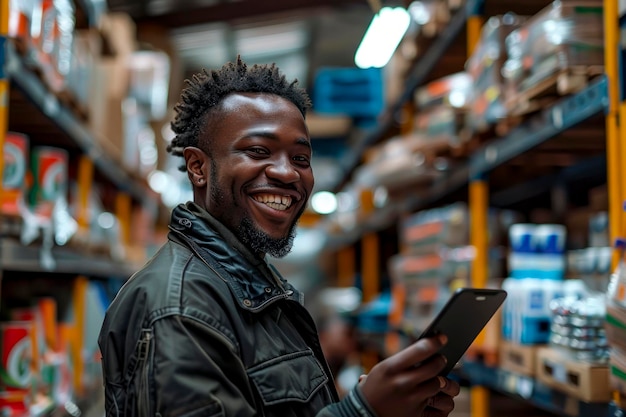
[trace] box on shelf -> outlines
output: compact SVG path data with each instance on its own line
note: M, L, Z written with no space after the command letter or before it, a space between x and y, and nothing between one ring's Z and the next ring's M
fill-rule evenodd
M612 348L610 354L609 360L610 372L610 387L615 390L621 393L626 393L626 352L620 348Z
M507 58L505 42L506 37L514 30L520 27L526 18L512 13L490 17L482 27L480 38L476 47L466 63L466 69L472 80L471 99L473 103L466 112L465 126L469 134L483 131L505 118L506 112L504 105L504 79L502 75L502 68Z
M72 0L56 0L54 1L44 1L24 2L33 4L31 25L32 43L29 55L33 57L40 72L44 82L48 88L57 93L62 92L66 87L70 73L73 49L75 20L75 10Z
M401 241L409 251L415 252L419 252L424 248L428 251L433 245L438 246L452 247L463 246L469 243L469 213L466 205L462 203L456 204L436 209L422 211L414 214L403 220L400 225Z
M142 50L132 52L128 62L130 74L129 89L129 97L134 98L143 109L150 120L161 120L165 117L167 112L169 86L170 78L170 60L168 55L161 51Z
M378 68L361 69L357 68L322 68L315 74L313 93L314 111L319 113L344 114L356 117L377 117L383 109L385 103L384 99L383 80L382 70Z
M123 79L114 79L119 63L109 59L101 59L95 63L93 71L89 105L90 113L88 126L98 144L102 146L108 156L119 162L122 160L124 129L123 104L124 98L116 94L111 86L115 84L118 86L123 83Z
M117 13L107 13L101 17L98 28L102 36L104 41L102 53L102 59L107 61L112 60L114 64L110 64L108 70L112 72L111 79L116 81L107 85L108 96L119 98L125 98L128 92L130 81L130 73L128 64L130 59L131 54L137 50L137 45L136 26L128 14L115 12Z
M414 122L414 133L421 138L424 138L424 142L430 145L431 143L435 146L440 143L444 144L444 150L460 146L465 138L462 135L462 131L465 125L466 110L446 105L438 105L423 111L417 111Z
M522 375L534 377L536 369L536 361L537 351L540 345L525 345L504 340L500 341L499 359L501 368Z
M542 347L537 350L536 379L548 386L587 402L609 402L612 394L609 384L609 365L570 359L559 350L548 347Z
M608 301L606 304L606 319L604 324L606 337L608 343L612 348L616 348L626 352L626 306L620 305L614 301ZM620 291L623 297L624 290L623 286Z
M602 5L595 1L573 0L564 2L556 0L511 33L506 39L508 58L503 67L503 74L506 80L506 106L508 115L519 115L541 109L544 102L552 97L573 93L584 87L589 79L603 72L604 56Z
M526 345L541 344L547 344L550 338L552 321L552 313L550 309L550 302L555 299L566 296L581 297L585 294L585 288L582 282L577 280L567 280L563 281L532 278L507 278L503 282L501 287L507 291L508 296L503 306L503 324L502 331L503 337L507 340Z
M102 52L102 39L98 31L94 29L81 29L75 31L74 38L72 60L70 71L66 88L71 95L77 106L88 120L90 113L91 87L94 80L95 63L100 59Z
M434 168L431 154L436 152L436 148L447 148L447 144L442 142L438 143L432 142L428 143L422 138L415 135L403 135L389 139L366 154L366 163L357 168L355 172L355 181L362 186L374 189L379 186L384 186L390 197L396 193L406 192L407 187L427 186L436 178L441 177L441 172Z
M567 233L565 226L557 224L518 223L510 226L509 233L511 249L508 258L509 276L515 278L536 278L562 280L564 278L566 261L565 254L565 248Z
M464 108L469 105L468 98L470 94L472 85L472 80L468 72L462 71L435 80L416 90L414 94L414 101L418 109L422 110L438 106L443 105L459 108Z

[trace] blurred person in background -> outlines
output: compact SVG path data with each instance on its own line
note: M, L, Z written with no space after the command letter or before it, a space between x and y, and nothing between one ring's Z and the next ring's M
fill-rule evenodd
M354 319L333 311L322 314L316 321L317 325L321 347L335 382L336 387L340 397L344 397L357 383L360 375L364 372L360 364L357 328L354 323Z
M459 384L439 375L446 361L438 352L447 339L443 336L422 340L377 364L361 381L340 400L311 315L303 306L303 296L268 263L266 256L281 257L290 251L299 217L304 212L314 184L311 162L312 146L304 117L311 101L296 81L290 83L275 65L247 66L240 58L220 69L195 75L182 93L172 126L176 135L167 150L184 159L184 167L193 188L193 200L173 209L168 240L153 258L123 286L109 308L99 336L103 367L107 416L232 416L445 417L452 411Z

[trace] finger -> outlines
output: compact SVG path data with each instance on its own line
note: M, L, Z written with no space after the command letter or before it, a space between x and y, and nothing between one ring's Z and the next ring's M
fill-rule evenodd
M454 408L454 401L452 397L445 394L441 393L434 396L430 397L427 403L427 407L442 412L446 415L450 413Z
M442 386L446 383L443 378L439 377L433 377L417 385L413 388L422 402L428 400L428 398L433 397L441 393Z
M407 368L424 361L439 351L443 345L447 342L447 338L443 335L438 335L440 336L421 339L394 355L384 361L387 368L386 370L392 374L403 371Z
M438 377L441 379L442 383L441 392L452 397L459 395L460 391L460 386L458 382L444 377Z

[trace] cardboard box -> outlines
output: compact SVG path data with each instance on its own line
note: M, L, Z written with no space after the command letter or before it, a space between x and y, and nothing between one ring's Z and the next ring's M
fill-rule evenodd
M104 148L106 154L120 163L124 147L123 140L124 134L123 97L112 91L112 86L116 84L118 89L122 80L114 78L121 63L113 59L102 58L95 63L90 92L89 103L90 114L88 126L99 144Z
M500 341L499 359L501 368L522 375L531 377L535 375L536 367L536 359L537 351L540 346L534 345L523 345L508 341Z
M536 379L548 386L587 402L607 402L611 400L612 392L609 382L609 368L607 364L602 364L578 361L569 358L560 351L549 347L542 347L537 350L536 371Z

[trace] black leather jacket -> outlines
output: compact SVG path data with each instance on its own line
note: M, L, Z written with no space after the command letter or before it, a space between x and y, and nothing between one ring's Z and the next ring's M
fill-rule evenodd
M193 203L176 207L173 211L168 241L151 260L124 285L109 308L99 338L103 364L107 416L239 416L259 416L302 417L313 416L370 417L374 415L363 399L358 388L339 402L329 370L321 350L314 323L302 304L302 296L265 261L254 256L222 225Z

